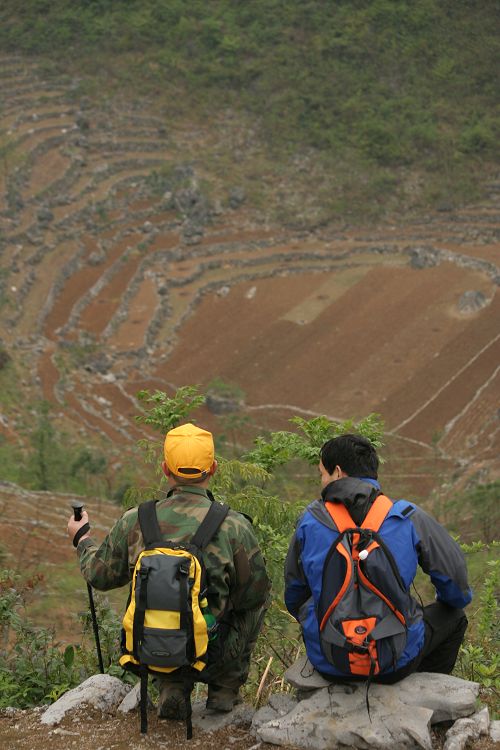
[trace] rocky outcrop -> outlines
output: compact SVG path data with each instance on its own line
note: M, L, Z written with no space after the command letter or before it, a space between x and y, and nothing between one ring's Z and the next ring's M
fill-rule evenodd
M460 720L456 732L450 735L450 742L463 735L476 738L488 732L489 723L484 711L476 713L476 702L480 685L451 676L425 673L414 674L394 685L372 684L367 692L365 683L358 682L339 684L329 683L318 674L305 656L286 672L286 679L298 692L298 702L289 699L276 706L272 703L257 712L253 720L253 726L260 740L279 745L290 745L307 750L321 750L347 746L357 748L418 748L428 750L432 748L431 726L440 722ZM458 746L450 744L449 750L458 750Z
M467 290L460 298L458 305L458 309L461 313L468 314L477 312L487 305L488 301L483 292L479 291Z

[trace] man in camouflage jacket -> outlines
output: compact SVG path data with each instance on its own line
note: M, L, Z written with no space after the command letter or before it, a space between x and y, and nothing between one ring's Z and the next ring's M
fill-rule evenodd
M261 627L268 601L270 583L263 558L249 520L241 514L230 510L219 530L207 546L203 554L209 582L208 604L219 625L216 652L203 672L202 679L208 683L207 708L218 711L230 711L239 699L238 690L247 679L251 654ZM207 489L211 478L217 469L212 434L188 423L168 432L165 441L165 460L162 467L171 489L156 505L159 524L164 538L176 542L187 542L197 530L212 503ZM81 521L68 520L68 533L72 541L79 532L77 551L83 576L91 586L102 591L120 587L130 582L136 561L144 546L138 519L138 508L132 508L119 519L99 546L84 528L88 521L87 512L83 512ZM185 705L182 681L172 673L161 680L158 713L163 718L182 719Z

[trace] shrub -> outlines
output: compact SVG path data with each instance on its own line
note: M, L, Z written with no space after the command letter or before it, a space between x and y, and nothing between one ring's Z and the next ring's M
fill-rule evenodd
M64 651L55 639L54 633L51 629L35 626L29 622L23 613L27 597L40 582L40 578L36 576L23 581L11 571L3 570L0 574L0 625L1 631L0 654L0 707L12 706L26 708L49 702L56 699L69 688L79 683L81 677L75 668L74 658L76 650L70 645Z

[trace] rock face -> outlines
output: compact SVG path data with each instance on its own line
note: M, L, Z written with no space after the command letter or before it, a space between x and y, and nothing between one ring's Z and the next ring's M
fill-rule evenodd
M366 705L366 685L358 682L339 684L327 683L312 667L304 656L286 674L287 680L298 690L299 702L295 703L290 699L280 706L269 705L257 712L253 720L253 727L260 740L279 745L291 745L308 750L321 750L346 746L358 748L420 748L432 750L430 726L441 721L474 715L479 685L450 676L424 673L415 674L394 685L371 684L368 694L370 714Z

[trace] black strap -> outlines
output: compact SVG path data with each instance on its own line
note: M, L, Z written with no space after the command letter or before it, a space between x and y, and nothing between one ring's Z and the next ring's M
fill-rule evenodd
M371 724L372 722L370 710L369 695L369 690L375 671L376 664L374 658L370 653L370 669L367 681L366 680L365 698L366 706L370 722Z
M73 541L73 546L76 548L82 536L83 536L90 531L90 526L88 522L78 529L74 536Z
M191 540L191 543L202 551L207 545L216 533L229 512L229 505L212 500L207 513ZM161 531L156 512L156 500L152 500L141 504L138 509L138 518L146 549L162 545L164 540Z
M207 513L196 532L191 539L191 544L203 551L208 544L215 535L229 512L229 505L215 501L211 503Z
M240 510L239 511L235 511L237 512L245 518L253 525L253 519L250 515ZM212 492L208 489L206 489L206 492L208 497L212 503L216 502L215 498Z
M148 684L148 671L147 666L141 664L140 671L140 716L141 734L146 734L148 727L148 719L147 712L148 696L147 692Z
M191 693L193 687L193 683L189 668L183 668L183 687L185 702L186 718L185 722L186 726L186 739L188 740L192 739L192 716Z
M145 614L147 606L147 585L149 568L140 568L138 574L140 580L139 597L136 596L136 603L133 622L133 656L140 662L139 649L139 644L142 642L144 634L144 626ZM136 588L137 586L137 578L136 580Z
M146 549L162 545L162 535L157 516L156 509L157 500L150 500L138 506L138 518Z
M179 604L180 622L180 629L189 632L189 606L188 602L189 596L189 577L190 567L189 558L182 558L178 570L178 574L180 589L180 600Z

